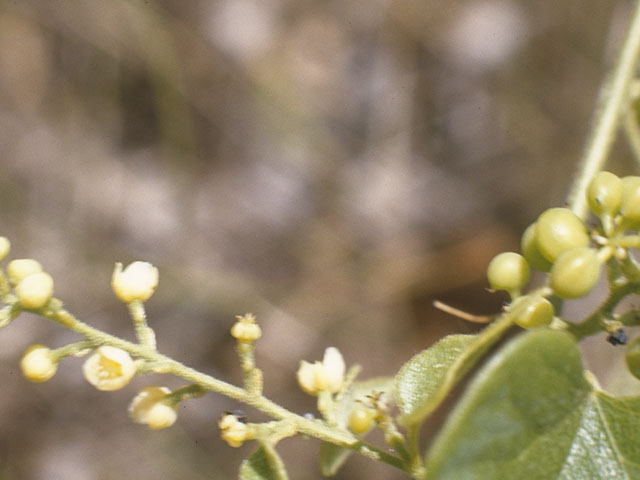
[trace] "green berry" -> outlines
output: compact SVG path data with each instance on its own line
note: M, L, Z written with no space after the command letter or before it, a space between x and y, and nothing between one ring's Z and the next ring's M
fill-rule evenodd
M351 413L349 420L349 427L353 432L357 434L361 434L366 432L373 426L374 416L374 412L372 409L368 408L363 405L356 405Z
M521 240L521 250L524 257L531 267L543 272L547 272L551 270L552 263L541 254L537 244L536 233L536 224L532 223L525 231Z
M540 297L534 297L524 296L515 301L511 308L517 314L514 321L520 327L528 329L550 325L554 315L554 307L546 298Z
M623 189L620 207L620 212L627 222L640 222L640 176L628 176L621 179L622 183Z
M625 354L625 360L628 368L631 374L640 379L640 337L637 337L627 346Z
M601 262L595 249L580 247L566 252L561 255L554 264L551 270L549 278L549 283L555 295L561 298L567 299L578 298L587 294L594 286L599 278L601 267Z
M592 212L598 216L605 214L612 215L616 215L620 207L623 191L623 182L618 176L610 172L605 171L601 171L590 181L587 191L587 201Z
M510 292L516 292L521 290L528 281L530 273L530 269L526 260L522 255L512 252L503 252L494 257L489 264L487 271L487 275L491 288L495 290L504 290Z
M573 212L566 208L551 208L541 214L536 223L536 237L538 249L547 260L553 262L563 253L579 247L587 247L589 244L589 237L586 229L582 221Z

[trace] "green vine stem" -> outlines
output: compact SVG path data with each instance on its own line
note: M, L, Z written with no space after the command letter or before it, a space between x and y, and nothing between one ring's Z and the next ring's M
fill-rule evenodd
M637 163L640 164L640 126L637 121L636 112L631 108L629 108L624 115L624 121L623 125L626 136L627 139L632 152Z
M71 330L84 336L90 345L110 345L126 351L153 364L160 365L160 373L171 374L191 382L195 385L188 388L199 394L199 389L215 392L231 398L260 410L275 419L291 422L297 432L348 448L360 454L385 463L411 475L410 466L401 458L361 440L348 431L331 427L320 421L306 418L290 411L263 396L202 373L158 352L152 345L137 344L124 340L95 328L81 321L63 308L60 300L53 298L47 307L37 310L25 310L52 320Z
M148 326L144 303L139 300L134 300L127 305L129 310L130 315L133 321L135 333L139 343L152 349L156 349L156 343L155 332Z
M572 211L582 219L586 217L587 212L586 191L589 181L603 167L620 124L621 118L624 113L630 85L635 75L635 70L640 52L640 2L638 2L632 14L630 26L614 68L600 92L594 120L586 145L581 164L573 184L569 198L569 204Z
M607 320L613 318L614 311L618 304L628 295L640 292L640 281L632 281L617 287L612 288L610 295L601 306L581 323L568 323L567 330L580 340L588 336L602 332L603 328L603 323ZM634 310L628 314L621 315L615 319L622 325L631 326L640 324L640 317Z

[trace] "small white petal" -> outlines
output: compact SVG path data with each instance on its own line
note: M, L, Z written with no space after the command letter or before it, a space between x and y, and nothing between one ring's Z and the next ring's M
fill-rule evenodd
M344 380L346 366L342 355L336 347L330 347L326 349L323 360L323 365L327 376L328 384L328 390L333 393L339 392Z

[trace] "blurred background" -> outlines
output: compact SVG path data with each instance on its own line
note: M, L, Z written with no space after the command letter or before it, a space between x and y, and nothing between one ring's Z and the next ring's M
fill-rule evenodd
M0 233L13 241L12 258L36 257L56 280L56 294L75 315L99 328L132 339L126 308L112 294L109 284L114 261L148 260L160 268L160 287L146 307L162 352L231 382L240 383L240 371L229 330L236 314L256 313L265 333L256 350L267 396L300 413L314 410L314 400L300 392L294 379L299 360L319 360L328 345L339 347L349 364L362 364L362 378L392 374L410 357L448 333L474 332L479 328L433 309L434 298L480 315L498 312L506 297L486 292L485 266L496 253L518 249L520 232L545 208L563 204L586 137L599 86L626 29L631 1L602 2L526 0L298 0L114 0L107 2L0 0ZM0 480L188 480L236 478L240 461L251 453L252 444L233 450L220 440L216 424L222 412L239 406L215 394L183 403L176 426L156 433L130 422L125 409L138 388L150 384L183 385L177 378L142 377L121 392L98 393L81 378L81 359L66 359L52 381L36 386L20 377L18 364L23 351L35 342L58 348L79 337L42 319L25 315L0 333ZM293 479L319 479L318 442L296 439L278 445ZM614 351L601 336L587 343L588 364L606 385L638 386L609 373ZM336 479L405 479L388 467L354 456ZM637 172L623 140L616 147L614 171L623 174ZM423 432L427 441L442 422L442 411ZM573 307L566 316L577 320L581 312ZM265 418L247 409L251 421Z

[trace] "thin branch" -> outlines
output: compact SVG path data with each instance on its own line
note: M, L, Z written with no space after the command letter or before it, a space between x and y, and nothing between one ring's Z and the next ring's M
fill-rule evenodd
M585 218L587 213L587 205L585 193L590 180L603 167L620 124L621 116L628 98L629 86L634 77L635 70L640 52L640 2L638 2L632 14L630 26L625 39L615 66L600 92L592 128L587 141L580 168L573 184L569 198L570 209L581 218Z

